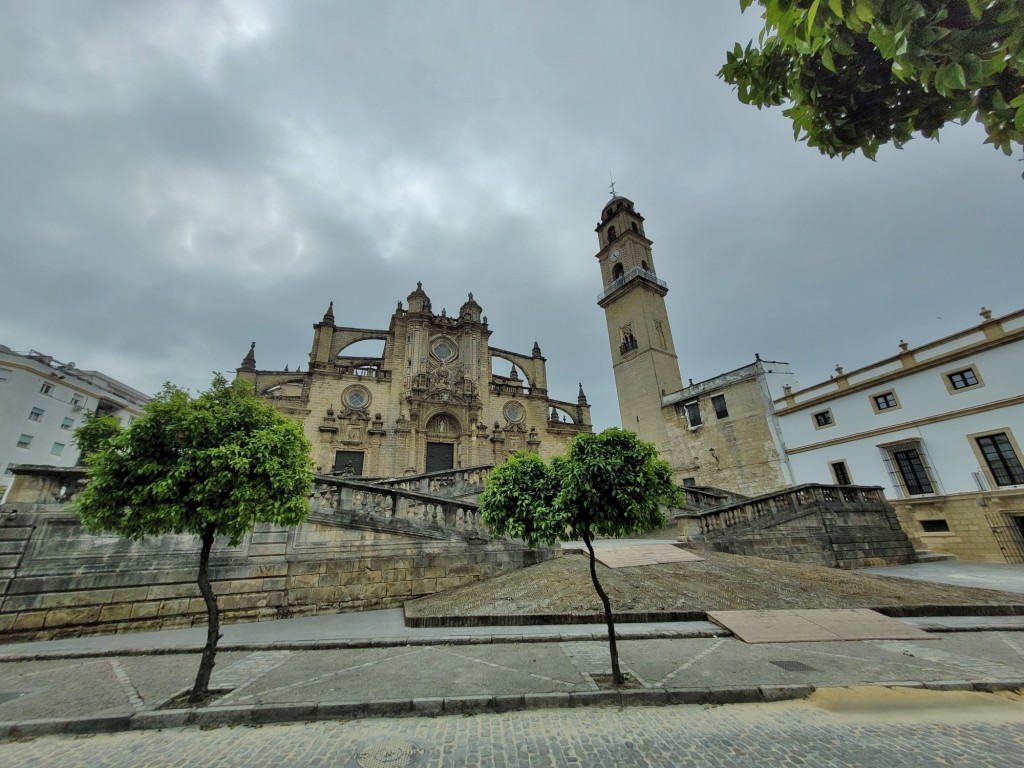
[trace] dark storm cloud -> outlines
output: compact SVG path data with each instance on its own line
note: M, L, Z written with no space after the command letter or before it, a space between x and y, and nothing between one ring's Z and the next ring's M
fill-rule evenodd
M460 2L0 2L0 247L4 293L0 341L19 350L34 347L154 392L165 379L202 387L213 370L233 370L254 339L260 366L306 365L313 324L333 299L338 324L385 328L394 308L421 280L435 307L455 312L471 290L489 317L495 346L528 352L536 339L547 358L551 396L572 401L582 380L599 427L618 422L596 262L595 223L606 198L609 170L645 217L659 275L671 286L667 299L684 378L704 378L763 357L791 361L803 385L827 378L836 362L851 369L893 353L900 338L919 344L972 324L982 303L1001 313L1019 308L1022 276L1016 228L1023 188L1016 163L983 146L977 126L946 128L942 143L914 141L903 151L883 150L878 162L827 160L794 140L780 111L745 108L715 76L725 49L756 34L757 19L731 3L599 2L469 4Z

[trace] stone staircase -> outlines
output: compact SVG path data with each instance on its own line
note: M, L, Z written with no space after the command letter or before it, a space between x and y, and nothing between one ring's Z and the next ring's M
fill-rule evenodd
M954 555L943 553L937 553L930 550L916 550L915 553L917 558L917 562L938 562L957 559Z
M689 548L704 549L789 561L817 563L831 567L849 568L917 562L912 544L900 526L894 509L885 501L881 488L871 487L806 484L751 498L741 498L724 504L712 505L722 494L706 489L688 489L689 507L676 514L680 542Z

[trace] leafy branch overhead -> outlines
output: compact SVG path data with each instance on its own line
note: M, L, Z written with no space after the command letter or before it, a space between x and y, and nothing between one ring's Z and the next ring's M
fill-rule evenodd
M948 121L964 122L973 117L983 124L988 142L1008 154L1024 141L1024 0L756 0L763 9L764 26L756 42L730 50L718 76L736 87L740 101L760 107L788 104L784 112L793 122L794 136L830 156L846 156L859 150L872 159L881 146L890 143L899 148L917 133L933 139ZM755 0L740 0L744 12Z

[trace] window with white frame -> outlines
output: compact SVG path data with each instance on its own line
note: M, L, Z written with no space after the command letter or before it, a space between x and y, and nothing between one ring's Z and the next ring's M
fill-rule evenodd
M46 395L50 394L53 390L53 385L45 381L41 386L40 393Z
M66 444L58 442L54 442L51 451L51 456L61 456L66 445Z
M17 447L23 449L28 449L30 446L33 439L32 435L25 434L21 434L19 438L17 443Z
M32 407L28 419L37 422L41 422L45 411L43 409L36 407Z
M685 410L688 423L690 428L696 428L702 424L702 420L698 401L693 401L685 404Z
M1006 432L974 437L984 459L989 471L997 486L1024 485L1024 468L1007 433Z
M61 430L71 430L74 424L74 420L70 418L63 418L61 425Z
M712 396L711 401L715 411L716 417L720 420L729 416L725 395L723 394Z
M927 495L935 493L935 484L923 445L920 441L915 440L879 446L895 491L910 496Z

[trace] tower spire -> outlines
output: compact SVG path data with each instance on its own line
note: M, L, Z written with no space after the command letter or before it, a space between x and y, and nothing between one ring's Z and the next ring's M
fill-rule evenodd
M241 370L250 371L256 371L256 364L254 351L255 347L255 341L253 341L248 352L243 359L240 368Z

